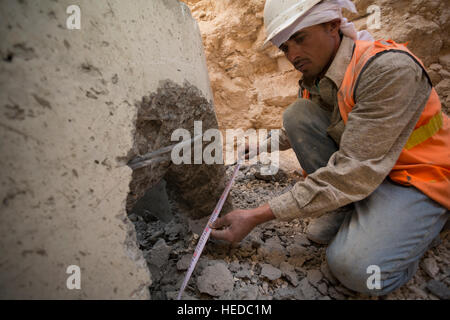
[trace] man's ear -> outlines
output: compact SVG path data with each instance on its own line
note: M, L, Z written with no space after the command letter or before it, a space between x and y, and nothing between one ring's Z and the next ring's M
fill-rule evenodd
M338 36L339 32L341 23L341 19L338 18L328 22L327 24L326 22L326 28L327 32L331 33L332 34L337 34Z

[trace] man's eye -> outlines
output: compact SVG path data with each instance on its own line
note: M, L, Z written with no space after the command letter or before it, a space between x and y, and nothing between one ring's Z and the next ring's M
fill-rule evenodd
M298 44L301 44L303 42L304 38L305 37L299 37L295 38L295 42Z
M282 51L285 53L287 52L288 48L285 46L281 46L280 49Z

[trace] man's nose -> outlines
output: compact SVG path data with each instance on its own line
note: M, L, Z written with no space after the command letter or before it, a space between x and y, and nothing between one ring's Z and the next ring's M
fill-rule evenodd
M300 57L301 51L298 47L299 46L295 46L289 45L288 48L286 56L288 60L292 63Z

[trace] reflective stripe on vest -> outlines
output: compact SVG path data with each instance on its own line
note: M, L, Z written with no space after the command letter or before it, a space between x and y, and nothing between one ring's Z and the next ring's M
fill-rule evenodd
M448 116L442 113L439 98L434 88L432 88L429 98L417 123L389 176L392 180L400 184L415 187L434 200L450 210L450 122ZM391 51L400 52L408 55L425 70L420 60L416 57L403 45L388 40L372 42L364 41L356 41L354 53L338 92L338 103L342 119L347 122L348 116L355 104L355 93L359 77L366 65L379 55Z
M414 130L405 146L405 149L409 150L430 138L438 132L443 126L443 116L442 112L438 112L435 116L432 117L428 123Z

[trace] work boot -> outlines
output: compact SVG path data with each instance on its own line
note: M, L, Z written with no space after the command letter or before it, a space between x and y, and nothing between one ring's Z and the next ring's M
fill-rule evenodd
M312 220L309 224L306 230L306 235L308 239L319 244L328 244L334 237L337 233L345 218L347 214L351 214L354 209L353 203L333 211L326 213L319 217Z

